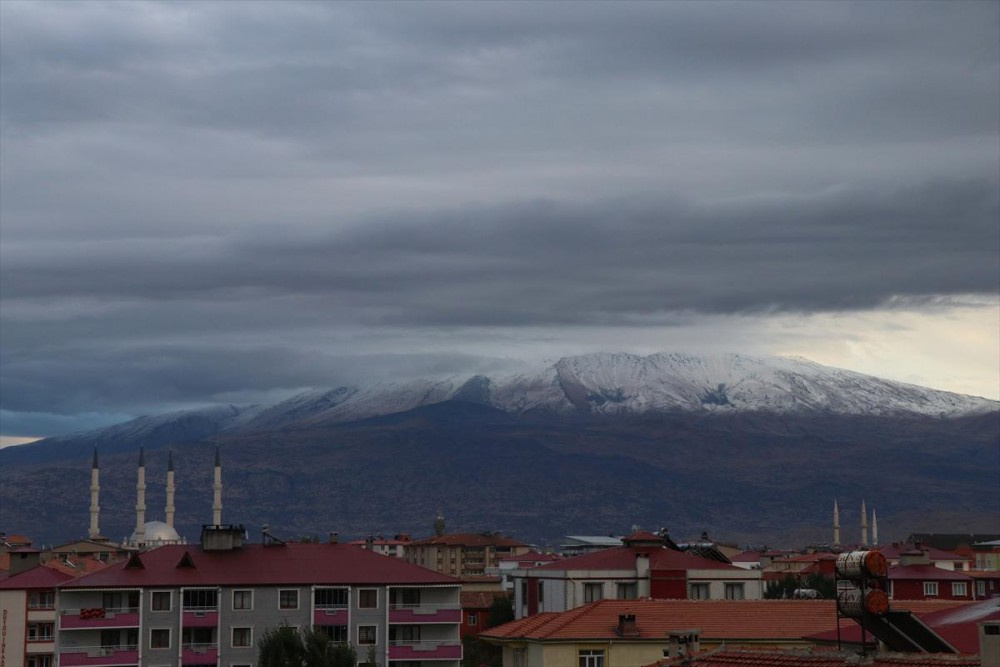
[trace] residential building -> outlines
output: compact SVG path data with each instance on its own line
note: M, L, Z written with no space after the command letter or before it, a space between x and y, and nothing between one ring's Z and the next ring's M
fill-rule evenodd
M974 561L974 569L984 571L995 571L1000 570L1000 539L974 543L971 547L971 551Z
M71 579L71 575L50 567L36 566L0 581L0 613L2 617L2 632L3 640L0 646L0 665L22 665L26 667L55 667L55 652L56 588L60 584Z
M370 535L362 539L351 541L349 544L362 547L380 554L394 557L402 559L405 558L405 549L406 545L412 543L412 538L406 534L397 534L391 539L384 538L382 535L374 536Z
M723 647L712 651L689 657L685 656L662 660L646 667L858 667L859 663L867 667L988 667L978 656L965 656L892 653L881 653L869 656L862 661L856 651L812 651L805 653L799 651L757 650L735 650Z
M440 535L406 544L404 548L405 560L410 563L417 564L440 573L460 577L485 575L487 568L496 568L499 559L526 553L531 549L529 545L496 533L459 533Z
M975 580L966 574L934 567L928 564L911 564L890 567L888 571L889 587L889 596L891 600L918 600L933 599L970 601L975 599Z
M895 543L878 547L878 549L885 557L889 565L928 564L938 568L953 571L967 571L972 569L973 560L971 555L963 555L933 547L923 543Z
M601 536L571 535L565 537L565 541L559 548L560 554L567 557L571 557L605 549L622 547L622 538L613 536Z
M685 553L669 548L661 536L646 532L637 532L623 539L624 546L600 550L515 572L515 614L520 618L542 612L562 612L600 599L632 599L648 597L666 599L760 599L762 595L761 571L747 569Z
M522 554L498 559L497 566L488 570L488 574L493 574L500 577L502 589L512 596L514 591L514 581L513 576L516 572L561 560L563 556L551 553L539 553L535 551L529 551Z
M461 595L462 619L461 636L464 638L468 636L476 636L490 627L489 620L490 609L497 598L507 597L504 593L496 591L463 591Z
M258 641L268 629L283 623L298 627L317 626L334 639L354 643L362 660L372 648L382 665L404 667L457 667L461 658L459 580L346 544L285 544L276 540L266 545L243 545L244 527L215 525L204 528L201 546L169 545L132 555L128 561L66 582L59 588L56 651L60 667L127 665L158 667L162 665L254 665Z

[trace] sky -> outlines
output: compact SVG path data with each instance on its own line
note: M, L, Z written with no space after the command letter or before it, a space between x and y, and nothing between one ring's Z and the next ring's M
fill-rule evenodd
M0 434L8 438L58 435L159 412L216 403L273 401L300 390L371 379L485 371L591 351L796 354L817 362L946 390L1000 399L1000 2L329 3L311 2L5 2L0 3Z

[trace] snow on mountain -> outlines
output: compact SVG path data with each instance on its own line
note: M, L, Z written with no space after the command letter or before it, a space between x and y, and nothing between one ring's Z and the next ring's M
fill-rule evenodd
M1000 406L997 401L929 389L817 364L806 359L728 354L709 356L662 354L643 356L621 353L601 353L564 358L526 373L506 376L455 376L450 378L381 383L302 394L263 411L238 426L239 430L271 429L294 425L315 426L400 412L450 399L471 400L514 413L537 411L561 414L578 412L617 415L654 411L724 413L747 411L806 414L817 413L869 415L914 414L947 417L996 411Z

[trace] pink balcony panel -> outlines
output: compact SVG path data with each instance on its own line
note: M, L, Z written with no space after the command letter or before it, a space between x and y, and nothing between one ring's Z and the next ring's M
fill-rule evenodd
M59 616L59 626L61 630L82 629L93 629L127 627L139 627L139 613L120 613L115 615L109 614L103 617L82 618L76 614L67 614Z
M405 609L389 609L389 619L390 623L461 623L462 619L462 614L461 609L434 609L409 608Z
M346 625L348 622L348 613L346 609L342 608L331 609L316 609L314 612L314 625Z
M413 644L393 645L389 646L389 660L417 661L424 660L462 660L462 646L458 644L427 645L418 642Z
M218 658L218 651L216 647L198 649L182 648L182 663L185 665L216 665Z
M61 667L83 667L113 665L138 665L138 650L106 650L92 650L80 652L62 652L59 656L59 663Z
M184 611L182 622L184 627L216 627L218 624L218 611L202 611L196 612L188 611Z

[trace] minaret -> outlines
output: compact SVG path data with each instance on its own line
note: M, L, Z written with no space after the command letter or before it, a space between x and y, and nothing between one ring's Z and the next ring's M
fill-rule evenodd
M90 525L88 535L89 539L94 539L100 536L99 527L99 470L97 450L95 446L93 456L90 490L91 494L90 511Z
M877 547L879 543L877 519L875 510L873 508L872 515L872 545Z
M217 444L215 456L214 481L213 487L214 489L213 514L213 525L219 526L222 522L222 470L219 446Z
M445 518L443 510L439 509L437 513L436 517L434 521L434 526L435 536L439 537L445 535Z
M834 546L840 546L840 529L839 508L836 500L835 499L833 511L833 542Z
M136 537L135 541L136 547L145 543L145 493L146 489L145 478L144 449L140 447L137 477L136 527L135 532Z
M168 462L166 488L166 496L165 519L166 524L172 528L174 524L174 519L175 509L174 505L175 485L174 469L172 457L172 450L168 451Z
M860 517L861 517L861 546L868 546L868 525L865 501L862 501Z

